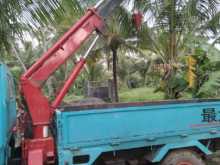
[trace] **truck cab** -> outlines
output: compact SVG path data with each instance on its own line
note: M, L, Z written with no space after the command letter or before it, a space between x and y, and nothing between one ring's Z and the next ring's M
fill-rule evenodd
M12 136L12 130L16 123L16 100L14 84L13 78L7 67L7 66L0 62L0 136L0 165L3 165L7 164L7 159L10 155L10 151L9 142Z

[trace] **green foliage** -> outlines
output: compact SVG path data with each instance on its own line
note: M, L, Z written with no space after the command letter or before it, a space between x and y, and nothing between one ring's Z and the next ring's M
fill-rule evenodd
M219 98L220 96L220 89L219 91L220 83L220 71L216 71L216 72L211 73L209 77L209 80L205 82L199 90L197 94L198 97L207 98Z
M15 41L16 37L21 38L23 34L23 29L28 27L35 28L39 27L39 25L42 25L53 21L54 15L55 14L60 14L61 10L54 12L54 10L58 8L60 5L58 1L56 0L44 0L43 2L38 0L31 1L29 0L6 0L8 1L3 0L5 1L0 1L0 51L5 50L3 49L9 50L10 48L10 43Z
M61 35L69 29L69 27L71 27L73 23L77 21L83 14L84 13L84 9L80 3L76 0L62 0L60 3L60 8L56 9L55 13L57 13L57 11L63 10L63 14L61 15L56 15L54 23L52 23L52 26L56 29L58 34L55 35Z
M102 64L98 64L94 65L87 65L87 72L85 73L86 75L86 79L89 81L102 81L106 79L107 79L107 77L105 71L105 70Z
M198 72L197 74L201 76L198 79L198 84L200 84L200 86L197 90L195 94L198 97L204 97L202 98L210 97L208 98L219 97L220 95L219 90L218 90L220 86L220 74L219 69L220 71L220 64L219 66L220 61L219 52L220 51L215 48L211 47L212 48L207 49L206 55L204 55L204 47L203 50L199 50L200 55L198 60L200 63L198 66ZM203 51L203 56L202 54Z
M22 5L16 0L8 0L6 1L0 1L0 39L0 50L4 49L5 47L8 51L9 49L9 42L12 38L14 34L20 34L21 32L20 25L17 19L18 15L19 17L19 12L21 12Z
M164 97L162 92L156 93L154 93L154 89L153 88L149 88L143 87L144 88L131 89L123 91L120 91L119 97L120 95L120 101L123 102L128 102L147 101L162 100Z
M157 91L164 92L165 94L165 99L177 99L181 97L182 97L183 92L186 91L187 86L188 84L185 78L185 74L183 70L175 70L175 73L172 73L172 76L166 76L160 81L159 87L157 88L156 88L155 92L159 92ZM172 70L171 72L173 72ZM166 79L164 78L166 77Z
M220 15L217 9L218 1L214 0L183 0L179 1L171 0L162 0L146 1L136 0L132 10L137 9L143 12L145 16L143 25L139 33L135 30L132 18L132 14L125 5L117 9L112 16L107 21L107 29L108 33L105 36L106 42L99 42L93 57L93 61L90 60L85 70L80 76L70 91L70 94L82 95L84 91L84 84L86 79L95 81L104 79L111 78L110 69L112 69L111 57L112 49L117 49L118 57L118 70L119 84L125 87L129 81L135 82L135 87L145 86L147 85L155 87L161 78L161 85L159 89L165 94L157 93L156 95L164 96L167 98L181 98L182 95L193 95L198 97L211 96L217 96L216 92L212 93L219 85L218 72L220 67L219 52L214 46L207 43L211 34L217 36L219 32L219 21ZM88 6L95 4L98 0L84 0L80 1L74 0L48 0L42 1L36 0L32 1L28 0L10 0L0 2L1 6L0 15L0 56L2 60L9 65L17 80L23 71L24 67L28 67L35 62L41 53L46 51L52 43L64 33L72 24L78 20ZM196 88L193 90L187 90L185 57L190 51L195 49L195 55L198 61L197 74L198 79ZM62 85L62 81L66 79L78 57L85 52L85 48L89 42L75 56L52 77L52 81L47 82L46 93L50 93L50 88L56 88ZM169 73L160 74L151 72L151 67L155 64L170 64L172 67ZM18 43L23 33L28 31L32 37L37 40L38 45L33 46L32 43L24 42ZM145 100L153 92L147 90L139 96L132 89L130 94L140 99L143 95ZM130 95L126 92L123 96ZM215 43L218 43L218 39L216 38ZM182 67L175 67L176 64Z

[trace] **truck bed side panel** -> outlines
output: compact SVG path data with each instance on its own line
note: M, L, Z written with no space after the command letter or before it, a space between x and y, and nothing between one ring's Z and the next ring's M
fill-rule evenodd
M78 111L66 111L68 112L57 111L57 124L58 144L59 148L65 149L84 148L95 146L100 146L113 144L115 142L122 144L127 142L144 141L146 146L154 144L161 144L179 141L184 140L197 140L218 137L220 137L220 102L200 102L201 103L168 104L160 105L127 107L103 109L97 109Z

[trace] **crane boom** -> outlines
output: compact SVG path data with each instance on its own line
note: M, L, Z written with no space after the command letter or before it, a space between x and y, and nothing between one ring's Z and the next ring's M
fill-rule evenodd
M89 9L83 17L76 23L46 52L42 56L38 61L34 64L21 76L20 83L20 89L21 93L24 98L28 108L32 123L33 137L29 138L25 138L23 142L23 158L24 162L28 165L41 165L48 162L48 158L53 161L55 160L55 151L54 140L52 136L47 136L49 135L48 131L54 110L59 106L63 98L72 84L75 80L84 66L88 53L83 57L80 60L73 69L68 79L52 103L50 103L47 97L43 93L41 89L45 81L78 50L87 39L91 36L94 31L102 32L105 25L104 20L112 13L115 8L121 4L123 0L100 0L94 8ZM89 50L91 50L95 43L94 41ZM97 40L98 38L94 39Z

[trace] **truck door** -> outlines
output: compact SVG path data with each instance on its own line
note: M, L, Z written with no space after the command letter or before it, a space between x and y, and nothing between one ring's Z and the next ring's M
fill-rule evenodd
M15 127L16 121L16 97L15 93L14 80L11 75L11 74L8 73L7 76L7 102L6 100L7 104L7 121L9 133L8 131L8 138L10 135L10 133L13 127L14 125Z

